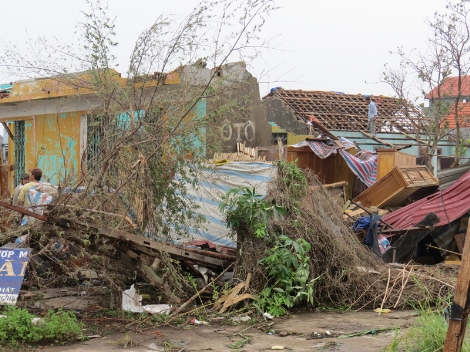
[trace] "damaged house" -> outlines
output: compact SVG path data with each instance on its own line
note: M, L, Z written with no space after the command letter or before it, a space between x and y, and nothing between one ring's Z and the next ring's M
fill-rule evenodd
M0 119L8 135L9 154L3 169L2 179L10 193L19 182L20 175L29 169L40 167L43 176L42 180L56 186L54 196L36 199L31 193L46 193L28 188L26 208L19 208L2 201L3 208L23 215L22 224L40 230L14 237L11 246L29 246L38 252L54 243L59 248L57 256L83 259L90 251L117 263L114 271L123 273L125 280L130 277L125 270L137 270L141 278L157 287L170 302L177 302L188 292L182 287L178 293L173 289L179 277L164 277L160 269L183 265L198 276L196 267L202 266L218 273L228 270L235 258L226 246L235 246L221 217L213 211L217 208L216 199L235 186L267 184L274 168L270 163L219 163L204 173L205 162L217 152L234 153L241 142L247 147L269 147L272 133L259 94L258 81L247 71L244 63L231 63L210 70L199 64L180 67L175 71L128 79L113 70L99 70L48 78L15 82L3 92L0 101ZM210 178L214 173L226 183L213 184ZM120 94L118 104L112 100L116 91ZM198 214L190 207L199 202ZM94 264L84 260L78 266ZM212 274L207 274L204 283L208 283ZM203 220L209 221L208 225L200 226ZM188 234L199 240L193 243ZM86 243L80 240L82 235L86 237ZM258 193L263 192L262 187L257 187ZM194 228L188 221L195 220ZM103 80L93 85L97 78ZM105 104L114 102L110 108Z
M99 137L96 132L94 110L102 104L99 94L86 85L93 78L86 72L62 76L16 82L2 90L0 98L0 119L8 134L8 145L7 174L8 184L7 189L11 191L19 182L19 176L27 170L37 167L43 170L43 179L56 185L65 179L86 172L86 164L91 162L99 150ZM215 152L236 152L238 143L244 142L247 147L269 146L271 139L271 129L266 119L264 110L260 100L258 81L247 71L244 62L226 64L217 69L214 86L221 91L216 98L210 96L197 100L185 120L196 119L213 114L219 107L225 104L231 107L230 111L223 116L223 121L219 121L208 129L199 129L195 143L203 147L203 153L210 159ZM152 76L142 77L140 82L130 82L114 70L110 75L114 83L123 87L131 83L142 89L143 93L153 91L158 85L158 93L154 99L161 100L163 109L171 109L172 100L176 106L185 98L184 93L201 90L210 80L215 71L198 65L188 65L166 74L156 73ZM134 119L129 118L129 112L123 111L119 118L123 126L129 126L143 111L133 111Z
M318 154L309 156L312 161L306 161L306 155L299 153L304 152L310 153L309 148L296 150L288 147L288 159L301 161L299 166L304 167L308 162L324 183L348 182L347 194L350 199L356 196L369 186L396 167L415 166L422 154L419 144L420 133L418 129L424 118L420 110L411 104L405 103L400 99L382 96L375 97L378 113L375 136L371 135L367 127L368 117L368 106L364 95L321 91L285 90L281 88L275 89L263 99L268 121L272 125L273 139L281 138L288 146L320 134L332 139L346 138L352 144L347 148L339 148L344 157L346 152L355 155L356 151L361 151L365 154L377 153L377 165L374 172L371 165L361 165L361 161L353 158L349 163L335 153L330 154L331 160L318 158ZM438 151L441 155L451 157L456 144L450 139L444 139L439 142ZM356 182L358 175L361 182ZM312 166L315 161L318 166ZM289 150L292 154L289 158Z

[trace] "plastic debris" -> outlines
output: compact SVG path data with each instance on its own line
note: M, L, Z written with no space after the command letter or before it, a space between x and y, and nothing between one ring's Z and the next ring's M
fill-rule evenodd
M193 317L191 317L189 321L189 324L194 325L200 325L201 323L200 321Z
M273 346L272 345L271 350L284 350L284 346Z
M389 313L393 311L389 309L385 309L377 308L373 310L375 311L373 312L380 313Z
M232 321L237 322L241 322L239 321L245 322L250 320L251 318L248 316L244 316L240 317L231 317Z
M160 351L162 352L166 350L162 347L157 346L155 343L151 343L151 344L147 346L150 350L155 351Z
M44 323L44 319L42 318L33 318L32 317L31 322L33 325L37 325L43 323Z
M137 294L133 284L130 289L123 291L122 298L122 310L127 311L138 313L148 312L154 314L164 313L168 313L172 306L165 304L147 305L143 306L141 305L142 297L141 295Z
M263 317L267 317L265 318L272 320L274 317L270 314L266 312L263 314Z

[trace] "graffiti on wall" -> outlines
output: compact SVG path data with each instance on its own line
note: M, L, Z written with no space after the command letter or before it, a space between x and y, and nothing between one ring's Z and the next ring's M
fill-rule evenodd
M235 138L237 142L241 142L244 140L250 141L254 141L255 137L255 125L253 121L249 120L244 123L233 123L226 119L222 124L222 139L225 141L229 141Z

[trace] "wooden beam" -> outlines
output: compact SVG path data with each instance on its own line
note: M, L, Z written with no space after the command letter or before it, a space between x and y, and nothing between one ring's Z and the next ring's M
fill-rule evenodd
M323 184L322 187L326 189L335 188L343 187L348 185L348 182L344 181L342 181L338 182L329 184Z
M361 209L368 213L370 215L372 215L372 212L368 209L364 207L358 203L353 201L350 201ZM391 229L393 229L393 227L389 224L383 220L381 219L378 220L383 223L383 224L387 226Z
M460 266L458 274L456 287L453 302L452 300L450 317L444 348L444 352L461 352L468 319L470 304L470 241L466 241L463 252ZM467 231L466 236L470 236L470 219Z
M134 245L139 245L153 250L166 252L176 259L190 259L198 263L214 267L227 267L230 263L230 261L220 259L207 256L201 253L207 252L202 250L196 253L151 239L129 233L92 222L87 222L75 221L67 219L52 218L48 221L63 227L68 227L73 229L89 231L91 230L97 235L108 238L132 243Z
M14 144L14 136L8 126L5 122L2 122L2 124L5 130L6 130L12 141Z
M401 133L406 136L406 137L414 140L420 144L422 144L429 147L431 146L431 143L426 142L421 140L418 138L406 133L402 131L398 131Z
M366 133L366 132L361 130L360 132L367 137L374 140L375 141L381 144L387 145L391 147L396 147L395 145L387 142L372 135L373 134Z
M24 215L30 216L40 220L43 221L47 222L48 219L47 216L46 216L32 212L24 208L19 206L15 206L11 204L1 201L0 202L0 206L6 207L7 208L18 212Z
M413 146L412 144L407 144L409 145L405 145L401 147L397 147L397 151L398 151L409 148Z
M333 134L325 127L322 124L317 118L312 115L308 115L307 117L314 127L315 128L322 132L322 134L327 136L334 141L336 141L339 143L335 143L340 149L344 148L344 147L337 137Z
M173 245L167 244L140 236L134 235L129 233L92 222L83 222L60 218L54 218L32 212L22 207L14 206L6 202L0 201L0 205L7 208L35 218L45 222L63 227L79 230L92 230L95 234L112 239L130 242L138 249L146 248L151 250L168 252L170 255L179 259L190 259L201 264L219 267L227 267L231 262L235 261L236 257L228 255L201 250L180 248Z

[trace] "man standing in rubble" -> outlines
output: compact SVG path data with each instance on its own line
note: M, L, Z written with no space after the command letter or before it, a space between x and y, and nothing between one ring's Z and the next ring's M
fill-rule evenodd
M373 137L375 134L376 126L375 126L378 113L377 112L377 107L375 103L371 98L372 97L368 96L367 95L366 100L368 104L368 127Z
M29 171L32 173L30 174L29 179L30 182L24 185L18 197L18 204L26 207L30 206L29 202L27 202L26 192L30 189L35 186L40 182L42 175L42 170L38 168L35 168Z
M30 175L27 173L23 173L20 178L20 184L14 189L14 193L12 201L12 204L15 206L19 205L18 204L18 198L21 191L25 184L27 184L29 181Z

